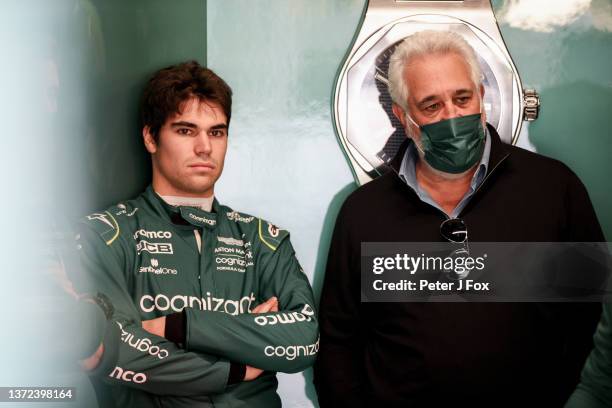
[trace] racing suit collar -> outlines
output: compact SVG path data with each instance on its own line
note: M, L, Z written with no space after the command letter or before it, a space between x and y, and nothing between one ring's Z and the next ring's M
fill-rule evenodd
M164 201L154 190L150 184L143 194L146 200L150 203L152 210L169 223L187 225L191 225L199 227L204 227L214 229L217 224L217 217L222 208L216 198L212 202L212 211L208 212L198 208L185 206L173 206Z
M217 224L217 214L212 212L207 212L203 210L193 207L188 207L182 206L178 207L181 215L184 220L193 225L200 227L204 227L214 229Z
M176 196L162 195L158 193L159 196L167 203L173 206L181 206L196 207L208 212L212 212L212 204L214 200L214 196L199 198Z

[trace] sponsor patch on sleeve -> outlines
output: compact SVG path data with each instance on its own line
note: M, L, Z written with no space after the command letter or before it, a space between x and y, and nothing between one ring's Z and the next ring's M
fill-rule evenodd
M275 251L278 246L287 235L288 237L288 231L279 228L273 224L263 220L259 219L258 222L258 234L260 239L266 246Z

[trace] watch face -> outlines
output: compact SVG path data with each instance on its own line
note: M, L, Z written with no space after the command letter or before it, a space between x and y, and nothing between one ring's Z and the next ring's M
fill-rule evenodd
M474 49L480 62L484 77L483 84L485 88L484 107L488 122L495 127L503 141L510 143L514 140L519 128L520 96L520 84L511 63L497 43L476 27L452 17L439 15L420 15L407 18L383 27L354 49L344 66L336 88L335 109L336 126L342 145L357 173L365 174L370 178L375 178L396 154L399 147L406 137L402 126L392 113L392 104L387 85L387 76L390 57L398 44L405 38L413 33L424 30L436 30L453 31L463 36Z

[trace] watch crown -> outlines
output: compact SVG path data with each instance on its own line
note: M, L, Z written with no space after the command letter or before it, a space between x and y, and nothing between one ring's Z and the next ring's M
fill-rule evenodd
M523 89L523 120L528 121L533 121L537 119L539 114L540 106L540 99L538 93L533 89Z

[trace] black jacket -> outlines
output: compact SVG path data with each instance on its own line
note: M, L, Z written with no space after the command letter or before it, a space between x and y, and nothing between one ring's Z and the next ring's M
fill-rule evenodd
M438 229L446 215L423 201L392 171L357 189L345 202L337 220L330 250L320 305L320 352L315 368L315 383L321 407L399 406L403 407L474 406L496 407L505 406L535 407L562 406L577 384L581 368L592 346L592 337L602 309L597 303L564 304L520 303L360 303L360 243L365 242L426 242L443 241ZM585 187L575 174L561 162L503 143L493 128L489 126L492 142L490 159L486 178L459 216L465 220L471 242L510 242L605 241ZM397 170L407 146L406 142L393 163Z

